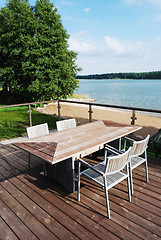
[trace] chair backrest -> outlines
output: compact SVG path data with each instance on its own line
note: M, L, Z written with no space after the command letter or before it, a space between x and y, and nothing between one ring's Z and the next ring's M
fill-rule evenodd
M106 174L110 174L120 171L125 167L129 160L130 154L131 156L132 147L128 147L130 148L126 151L124 153L109 157L106 158L106 168L105 172Z
M32 138L45 135L49 134L48 124L46 123L42 124L40 124L35 126L29 127L27 129L27 134L29 139Z
M140 141L134 141L133 143L132 152L132 156L138 156L144 153L147 148L149 139L150 137L150 136L149 134L146 138Z
M76 122L75 118L73 118L71 119L64 120L58 121L56 123L58 132L59 131L60 131L71 128L76 127Z

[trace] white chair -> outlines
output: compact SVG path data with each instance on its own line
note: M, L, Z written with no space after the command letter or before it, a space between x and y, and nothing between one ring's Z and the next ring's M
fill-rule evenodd
M29 139L32 138L41 136L49 134L49 131L48 124L46 123L42 124L41 124L30 127L27 128L27 134Z
M75 118L73 118L71 119L64 120L58 121L56 122L57 130L60 131L67 129L73 128L76 127L76 122Z
M46 123L42 124L41 124L30 127L27 128L27 135L29 139L30 139L41 136L49 134L49 131L48 124ZM44 162L43 166L44 176L45 174L45 164ZM28 165L30 169L30 153L29 155L29 158Z
M128 188L129 201L131 201L131 196L130 185L129 174L128 161L131 150L131 146L125 153L119 154L106 147L105 148L105 152L104 161L94 166L91 165L81 159L78 159L79 162L78 167L78 201L80 201L80 176L83 175L91 179L103 187L104 186L106 199L107 213L108 218L110 219L110 211L108 194L108 190L123 180L127 178ZM81 172L80 170L81 166L81 163L87 167L89 168ZM108 150L116 155L110 156L108 158L107 154ZM122 172L123 168L126 167L126 172Z
M134 169L143 163L145 163L146 179L147 183L149 181L148 176L148 169L147 156L147 152L146 152L148 145L148 143L150 136L149 134L144 140L138 141L134 141L134 140L127 137L125 137L124 147L124 151L126 147L126 142L128 141L132 143L132 152L129 163L130 176L131 188L131 192L133 195L133 187L132 170Z

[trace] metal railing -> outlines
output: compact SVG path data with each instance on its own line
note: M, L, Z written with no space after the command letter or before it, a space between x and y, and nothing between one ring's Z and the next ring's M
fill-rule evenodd
M92 110L92 106L104 107L111 108L127 110L131 110L132 112L131 121L131 125L135 125L135 120L137 120L136 115L136 111L142 112L157 113L161 114L161 110L157 110L141 108L132 107L122 106L115 105L103 104L86 102L72 101L62 100L58 100L58 116L60 120L61 116L60 111L61 106L60 108L60 102L65 102L70 103L81 104L88 105L89 107L88 114L89 112L89 122L93 121L92 120L92 115L93 111Z
M101 104L92 102L90 102L72 101L68 100L54 100L50 101L34 102L29 103L17 104L12 105L0 106L0 108L18 107L21 106L28 106L29 118L29 125L32 126L32 113L31 106L34 105L36 106L38 104L52 103L57 102L58 113L57 114L60 121L61 117L61 103L72 103L77 104L88 105L88 112L89 116L88 119L90 123L92 120L92 115L93 111L92 108L93 106L97 106L101 108L101 107L119 109L126 110L130 110L132 111L131 118L131 124L134 125L135 125L136 115L136 111L142 112L157 113L161 114L161 110L148 109L142 108L131 107L114 105L105 104Z

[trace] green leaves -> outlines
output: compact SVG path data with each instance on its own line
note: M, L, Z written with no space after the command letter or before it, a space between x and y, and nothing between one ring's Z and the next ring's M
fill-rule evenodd
M75 77L79 69L78 68L75 63L77 54L72 51L68 50L68 40L69 36L63 27L61 18L53 4L48 1L50 0L38 0L35 7L30 7L27 0L9 0L6 7L0 10L0 18L1 22L0 31L0 71L1 83L4 91L8 91L13 95L20 95L22 100L20 101L28 101L47 100L53 98L63 98L72 93L78 85Z

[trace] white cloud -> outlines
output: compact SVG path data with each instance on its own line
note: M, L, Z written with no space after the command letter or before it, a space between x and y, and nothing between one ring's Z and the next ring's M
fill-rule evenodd
M161 60L161 54L160 56L161 48L161 38L157 38L150 42L143 42L131 41L127 39L122 40L113 38L108 36L104 36L106 38L95 41L91 38L85 34L84 36L76 35L70 37L69 41L70 49L78 52L77 61L78 66L84 70L80 74L104 73L111 72L136 72L161 70L160 64Z
M120 44L122 43L118 40L113 38L111 38L107 36L106 35L105 39L107 46L109 49L110 50L111 50L117 54L119 54L123 53L125 49L124 48L123 44Z
M69 40L69 43L70 49L80 53L81 55L96 56L100 56L104 55L109 54L109 53L119 57L123 57L134 56L141 57L142 55L140 51L141 46L142 48L142 43L140 42L133 42L126 39L122 40L117 39L107 36L100 42L94 41L95 40L90 40L90 36L86 36L86 31L82 31L82 32L77 34L77 36L71 36Z
M96 56L103 55L104 53L104 46L100 46L99 49L97 43L92 42L89 40L84 39L80 39L80 37L78 39L71 36L69 40L69 43L70 49L75 51L82 55L89 56ZM79 34L77 35L81 36Z
M87 8L83 9L84 12L88 12L91 11L91 8Z
M106 45L108 49L109 50L118 56L122 56L131 55L140 56L140 52L138 51L142 44L139 42L135 42L135 41L133 42L126 39L122 40L123 41L113 38L112 38L108 36L106 36L105 39Z

